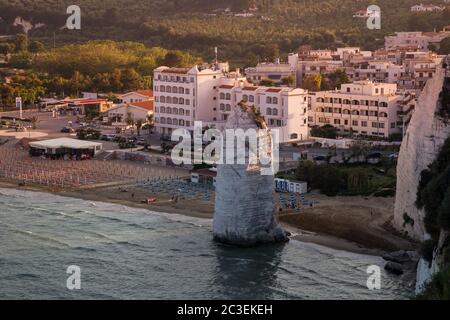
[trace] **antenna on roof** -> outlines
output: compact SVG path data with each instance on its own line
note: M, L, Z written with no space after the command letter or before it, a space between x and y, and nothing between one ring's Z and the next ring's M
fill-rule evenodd
M214 48L215 56L215 63L217 66L218 62L218 47L216 47Z

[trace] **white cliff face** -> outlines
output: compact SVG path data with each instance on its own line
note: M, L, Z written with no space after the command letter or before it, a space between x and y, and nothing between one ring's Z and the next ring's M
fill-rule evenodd
M418 102L402 144L399 156L397 170L397 185L395 209L394 222L395 227L399 230L406 233L413 238L420 241L424 240L425 234L423 219L425 214L423 210L417 209L415 205L417 192L421 174L435 159L445 141L450 135L450 126L435 114L438 106L438 99L443 87L445 72L444 68L438 68L434 77L428 81L423 91L418 99ZM404 218L406 213L414 222L407 223Z
M260 243L277 242L287 241L287 236L275 220L275 211L273 198L274 186L274 175L262 175L260 165L250 165L247 156L245 164L237 164L236 156L233 163L219 165L217 174L215 211L213 229L215 240L224 243L243 246L252 246ZM250 110L245 111L238 105L227 122L226 129L259 129L253 114ZM269 145L271 137L267 134L265 142ZM248 144L245 151L248 151Z

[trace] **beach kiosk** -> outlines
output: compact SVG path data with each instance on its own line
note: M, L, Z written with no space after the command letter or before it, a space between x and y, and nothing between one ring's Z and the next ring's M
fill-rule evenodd
M41 156L54 159L79 160L88 159L93 157L102 150L102 143L66 138L58 138L49 140L30 142L30 156Z
M306 194L308 191L308 187L307 182L297 181L293 181L285 179L281 179L277 178L275 180L275 187L276 191L280 192L284 192L300 194Z

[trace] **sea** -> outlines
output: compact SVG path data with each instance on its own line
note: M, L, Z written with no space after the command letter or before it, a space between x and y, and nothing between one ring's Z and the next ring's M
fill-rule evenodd
M95 202L43 193L0 188L0 299L90 299L94 300L117 299L294 299L307 300L328 299L338 300L347 299L382 300L391 299L410 299L413 293L411 286L400 278L383 272L385 262L379 257L357 254L293 240L285 244L270 245L253 248L238 248L215 243L212 238L212 221L171 214L165 214L109 203ZM377 266L381 269L379 289L369 290L367 283L369 266Z

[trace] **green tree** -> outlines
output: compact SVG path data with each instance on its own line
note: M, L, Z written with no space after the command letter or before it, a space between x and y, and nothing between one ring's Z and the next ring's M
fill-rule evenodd
M44 44L38 41L33 41L29 43L28 50L33 53L39 53L44 51L45 49Z
M282 83L287 86L294 86L295 84L295 80L294 76L290 75L291 76L283 77L282 79Z
M337 129L333 126L329 124L323 126L322 127L316 126L311 129L311 136L316 137L326 138L331 139L335 139L337 136Z
M28 38L26 34L17 34L14 41L15 47L16 52L27 51L28 49Z
M318 75L309 75L307 76L303 79L302 88L313 92L317 92L321 90L322 80L322 75L320 74L316 74Z
M440 44L439 53L440 54L446 55L450 54L450 37L446 37L448 38L443 39Z
M259 84L260 85L262 86L273 87L275 86L275 82L273 80L269 79L262 79Z

